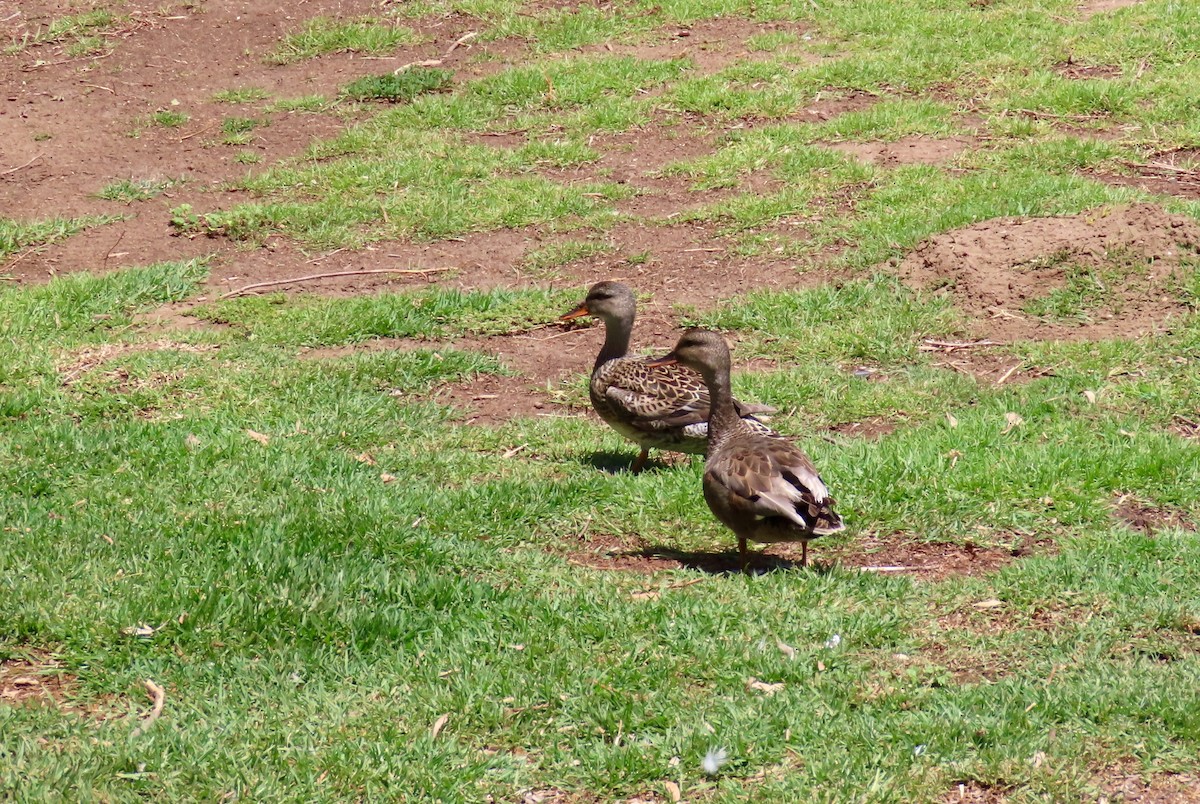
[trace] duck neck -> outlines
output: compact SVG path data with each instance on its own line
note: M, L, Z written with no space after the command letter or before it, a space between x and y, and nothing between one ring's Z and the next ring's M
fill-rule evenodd
M725 369L706 373L705 380L709 390L710 402L709 437L711 443L718 443L728 434L733 432L737 429L740 419L734 404L731 388L729 370Z
M596 359L594 368L597 368L610 360L626 356L628 352L633 323L631 319L614 318L605 320L606 337L603 346Z

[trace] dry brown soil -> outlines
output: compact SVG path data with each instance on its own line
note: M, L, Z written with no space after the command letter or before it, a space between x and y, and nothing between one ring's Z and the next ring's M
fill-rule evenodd
M994 219L928 238L899 265L900 274L915 288L950 295L955 305L971 316L972 334L1002 340L1033 339L1076 339L1142 335L1161 330L1171 316L1187 309L1172 292L1184 266L1194 264L1200 251L1200 224L1187 217L1169 214L1154 204L1141 204L1070 216L1027 219ZM1090 270L1101 274L1114 271L1125 274L1102 288L1114 298L1089 321L1076 323L1037 318L1022 308L1067 284L1071 271Z

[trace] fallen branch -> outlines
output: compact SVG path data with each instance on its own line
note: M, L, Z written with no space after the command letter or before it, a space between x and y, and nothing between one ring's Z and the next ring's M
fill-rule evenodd
M918 347L920 351L952 351L973 348L991 346L1000 346L1005 344L990 340L982 340L970 342L950 341L945 341L929 339L925 339L920 347Z
M165 701L165 690L152 680L148 679L144 682L153 702L153 706L149 715L134 730L131 736L135 738L145 733L162 714Z
M216 122L214 122L192 133L180 137L179 142L182 142L206 132L216 126Z
M1022 364L1018 362L1006 371L995 383L997 387L1003 384L1019 369Z
M33 164L35 162L43 157L44 153L39 153L25 163L16 167L0 172L0 175L7 175L18 171Z
M393 71L393 75L398 75L403 72L414 67L436 67L441 66L444 62L455 49L469 42L479 35L473 31L465 34L453 43L441 58L412 62L403 65L397 68Z
M277 280L266 281L248 285L221 295L219 299L231 298L252 290L268 287L305 282L328 278L363 275L384 274L419 275L455 270L454 266L423 269L370 269L330 272Z
M1120 163L1132 169L1145 173L1152 172L1163 172L1188 175L1195 175L1199 171L1189 168L1182 168L1176 165L1160 162L1144 163L1138 163L1122 159Z

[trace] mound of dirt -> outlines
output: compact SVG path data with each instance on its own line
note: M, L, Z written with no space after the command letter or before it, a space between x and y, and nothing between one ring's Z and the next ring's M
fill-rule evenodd
M1200 224L1184 216L1169 214L1156 205L1142 204L1069 216L1027 219L994 219L929 238L900 263L899 272L904 281L918 290L949 294L957 307L974 318L973 331L980 336L1014 339L1072 339L1133 336L1157 329L1168 316L1186 309L1186 279L1200 261Z

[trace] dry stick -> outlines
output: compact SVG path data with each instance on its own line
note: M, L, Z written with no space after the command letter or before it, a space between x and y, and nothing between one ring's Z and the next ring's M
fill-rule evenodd
M370 269L334 272L316 274L292 278L254 283L224 294L218 298L223 299L233 297L254 289L310 281L327 278L361 275L386 274L420 275L455 270L455 267L439 267L441 268L417 269Z
M107 252L104 259L103 265L106 267L108 261L112 254L123 238L126 230L122 230L117 239Z
M110 57L113 53L111 52L106 54L97 56L93 56L75 57L57 61L36 63L24 66L20 68L22 72L31 72L35 70L50 66L55 66L74 62L89 58L96 61Z
M1181 174L1192 175L1199 173L1196 169L1181 168L1175 165L1163 163L1149 163L1145 166L1157 170Z
M996 381L996 386L1000 386L1012 376L1023 363L1018 362L1013 366L1002 376Z
M325 254L306 261L306 264L313 264L324 260L345 250L345 248L339 248Z
M214 122L209 124L209 125L194 132L183 136L179 140L180 143L186 140L196 136L209 130L213 128L217 124Z
M36 155L31 159L25 163L16 167L0 172L0 175L7 175L18 171L33 164L35 162L44 156L44 152L43 152Z
M453 51L460 46L469 42L477 36L477 32L472 31L465 34L453 43L443 56L439 59L434 59L407 63L397 68L393 71L393 75L397 75L413 67L432 67L441 66Z
M4 269L10 269L31 255L42 251L44 247L34 246L28 249L12 260L4 265Z
M144 721L135 728L131 735L135 738L146 732L151 725L161 716L165 701L165 690L152 680L147 679L144 683L153 701L153 707L151 712Z
M972 342L943 341L930 339L925 339L922 346L918 348L923 351L942 350L952 351L955 350L989 346L999 346L1004 344L989 340L983 340Z

